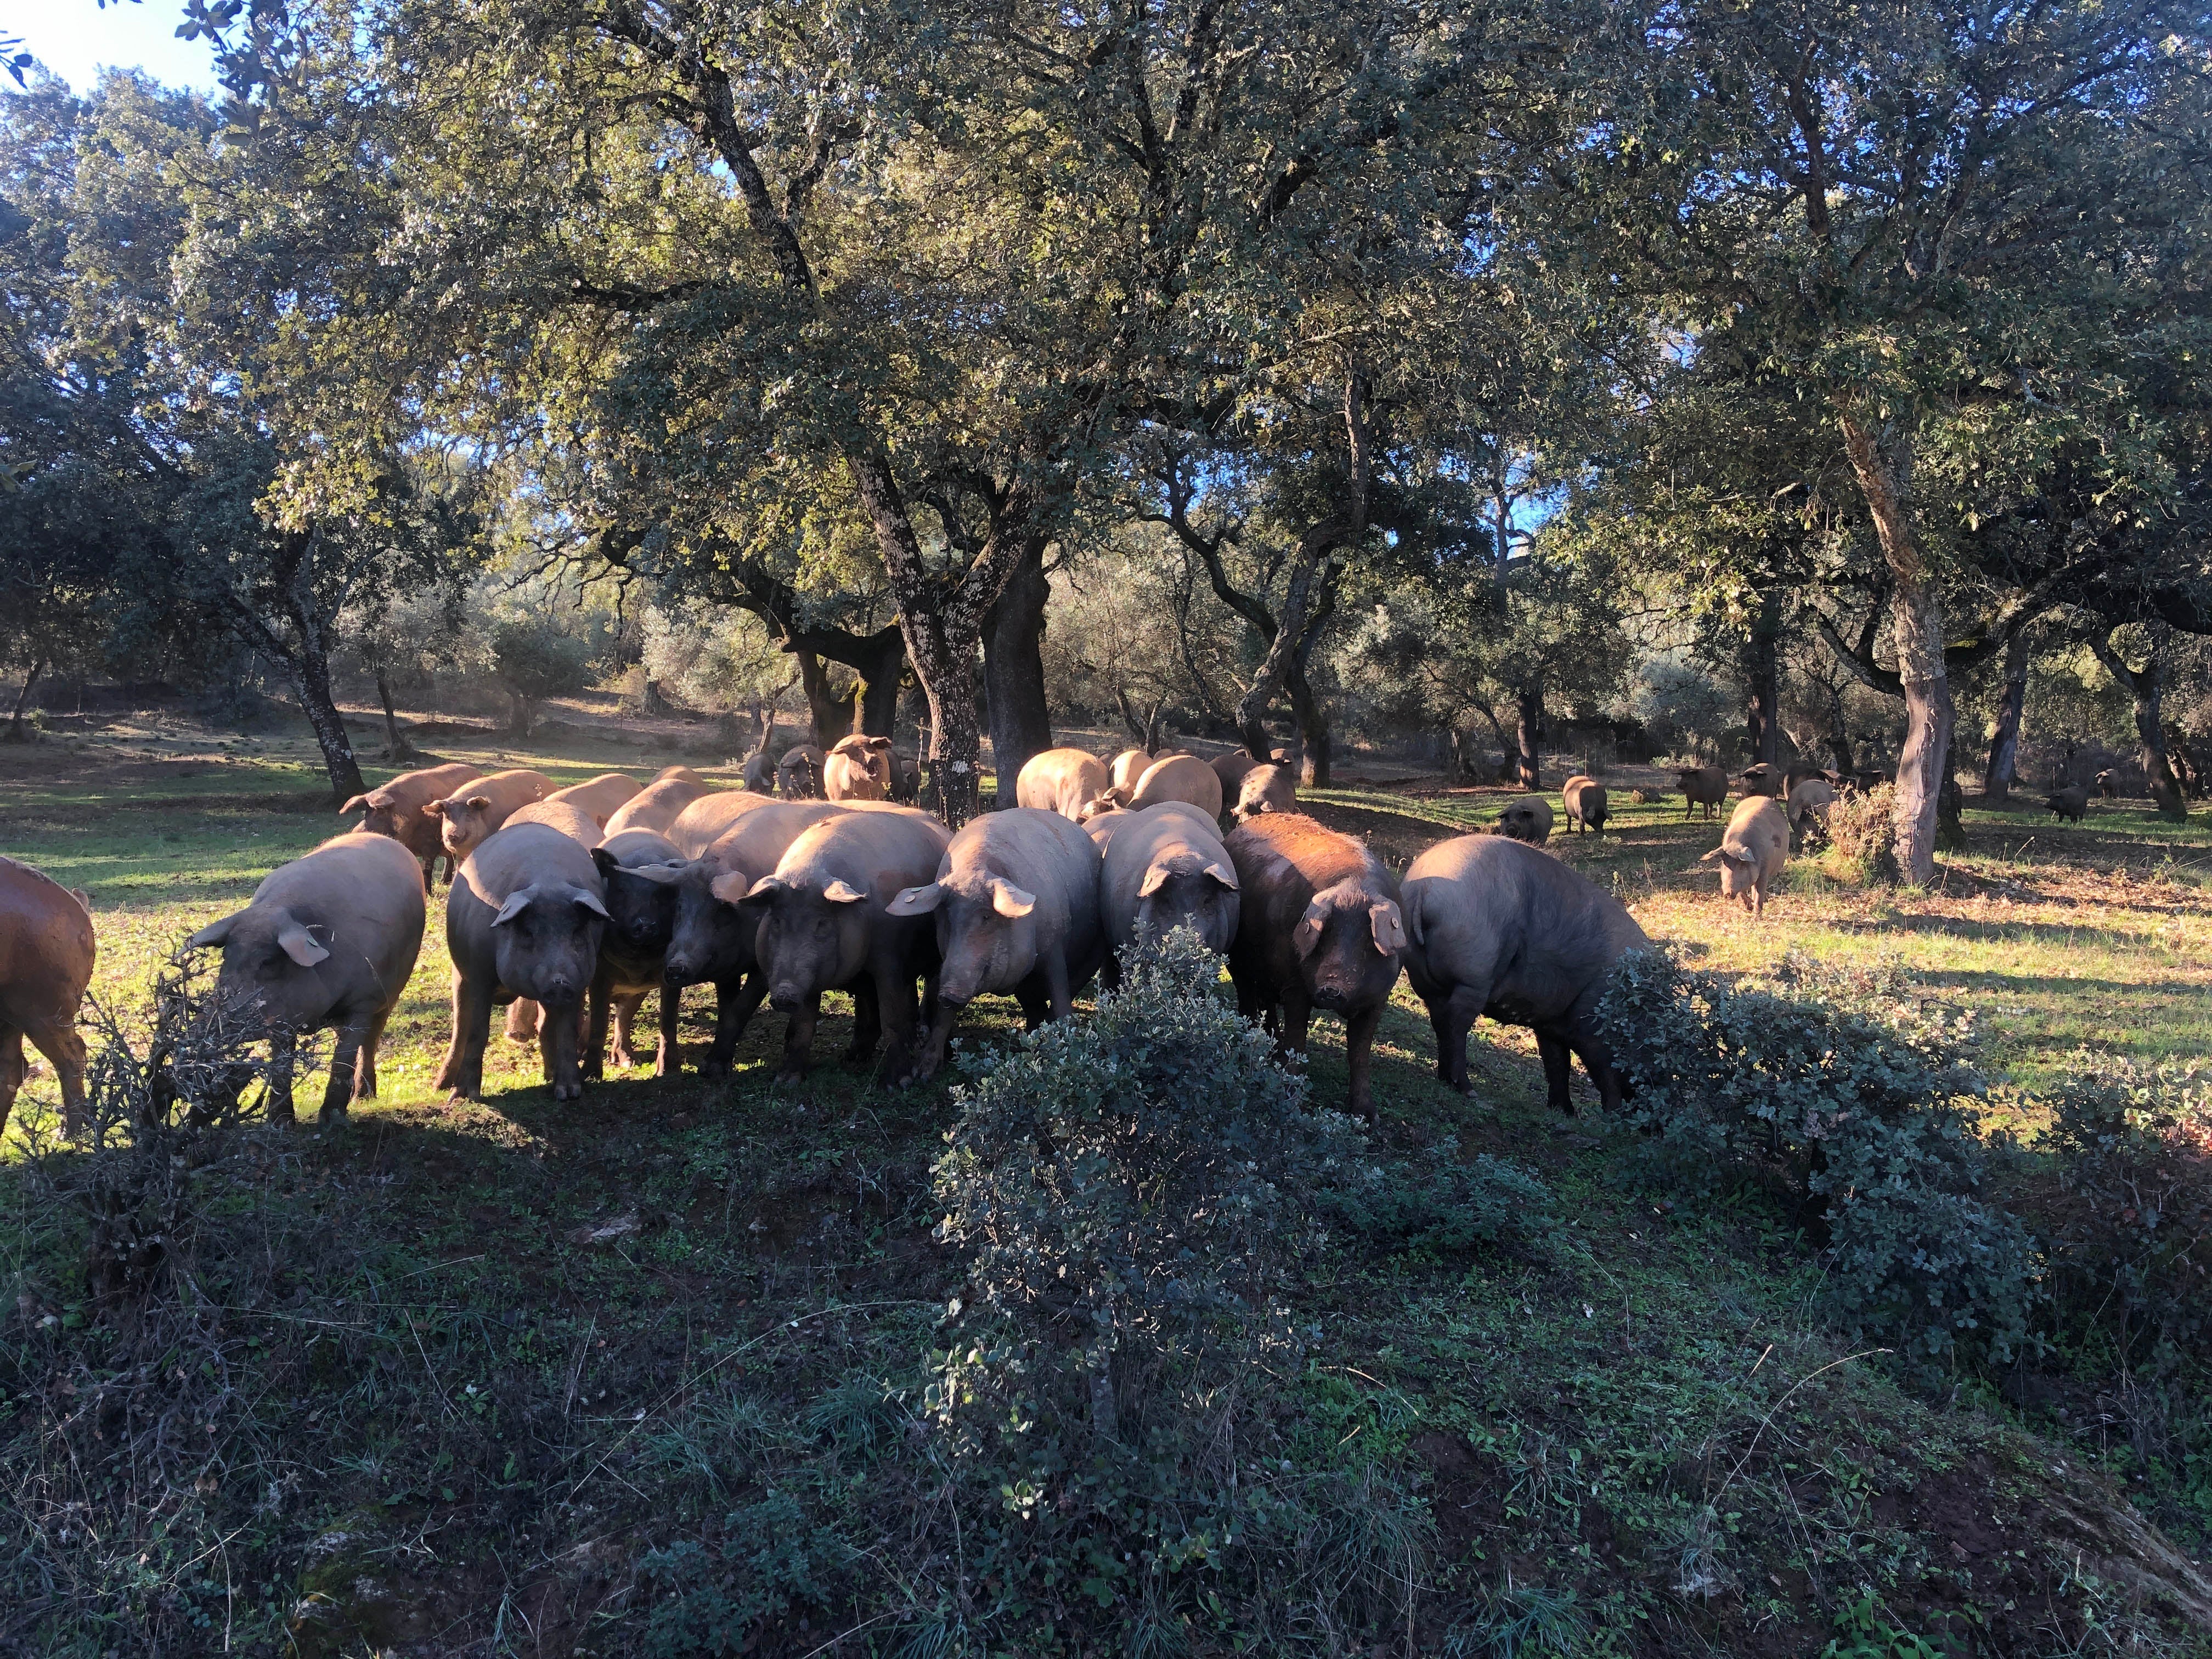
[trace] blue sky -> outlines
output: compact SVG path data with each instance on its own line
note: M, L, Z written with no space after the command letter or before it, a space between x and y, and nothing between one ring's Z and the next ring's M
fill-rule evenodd
M213 86L212 63L204 40L182 41L173 33L183 16L178 0L122 0L102 9L92 0L0 0L0 33L21 34L27 49L80 94L90 89L101 66L141 67L155 78L171 86ZM12 90L13 82L0 82Z

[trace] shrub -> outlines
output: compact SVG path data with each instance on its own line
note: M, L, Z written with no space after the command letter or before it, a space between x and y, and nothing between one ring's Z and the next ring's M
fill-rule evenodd
M798 1504L787 1496L775 1495L728 1516L720 1541L711 1545L689 1540L647 1554L640 1564L640 1578L653 1604L641 1646L654 1659L687 1659L754 1651L763 1627L801 1607L829 1602L836 1575L856 1553L831 1530L810 1524Z
M1558 1235L1559 1223L1553 1194L1536 1174L1511 1161L1485 1153L1465 1164L1455 1157L1455 1143L1447 1139L1431 1149L1429 1161L1420 1167L1401 1162L1369 1168L1343 1187L1319 1195L1321 1212L1336 1228L1374 1250L1450 1256L1487 1246L1526 1256L1542 1256Z
M547 621L501 623L493 629L491 643L495 674L511 701L511 726L516 736L528 736L538 707L546 699L580 691L588 684L590 648L586 642L566 634Z
M1858 887L1893 886L1902 879L1894 849L1894 786L1883 784L1869 791L1851 789L1840 795L1829 809L1825 826L1830 846L1820 861L1823 871L1838 882Z
M1848 1336L1888 1345L1923 1376L1972 1353L2006 1360L2028 1340L2028 1316L2038 1287L2033 1242L2015 1218L1980 1199L1987 1157L1965 1107L1984 1092L1982 1079L1956 1052L1963 1024L1904 1000L1895 969L1832 971L1793 954L1772 989L1693 973L1656 951L1632 953L1619 967L1599 1017L1633 1091L1633 1119L1654 1135L1646 1167L1662 1185L1698 1194L1747 1178L1789 1194L1809 1233L1828 1249L1820 1299Z

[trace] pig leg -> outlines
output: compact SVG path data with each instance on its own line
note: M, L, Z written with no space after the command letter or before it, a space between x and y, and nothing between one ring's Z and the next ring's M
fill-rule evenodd
M0 1134L4 1133L14 1101L27 1079L27 1068L22 1052L22 1033L12 1029L0 1029Z
M586 997L586 1029L581 1042L581 1074L596 1081L602 1079L611 1001L611 985L604 965L593 976Z
M1471 1093L1468 1058L1470 1031L1487 1000L1487 994L1462 984L1430 1002L1429 1006L1437 1048L1437 1073L1438 1079L1462 1093Z
M483 1091L483 1071L493 1005L491 988L488 984L473 982L458 969L453 976L453 1033L448 1054L434 1081L434 1086L449 1089L451 1100L481 1100Z
M933 1016L927 1024L926 1035L912 1066L900 1080L902 1084L926 1081L934 1076L945 1062L949 1041L962 1012L962 1006L940 1000Z
M878 1076L890 1079L903 1076L908 1070L915 1045L917 1008L915 979L910 969L901 963L879 966L874 974L871 996L885 1042L884 1063Z
M766 975L757 969L740 981L717 983L717 1026L708 1060L700 1067L702 1078L712 1079L728 1075L736 1047L750 1021L766 995Z
M678 1068L678 1022L680 1012L680 989L664 983L658 994L659 1030L653 1066L655 1078L663 1078L673 1074Z
M270 1121L289 1123L295 1121L293 1077L296 1059L296 1034L286 1029L270 1037L271 1054L264 1094L265 1112Z
M20 1060L21 1036L26 1036L54 1067L62 1096L64 1133L73 1137L84 1130L86 1112L83 1079L87 1056L85 1044L72 1020L57 1020L28 1025L17 1039L15 1051ZM0 1127L4 1127L6 1109L0 1103Z
M1054 948L1048 956L1042 965L1046 991L1049 998L1050 1018L1056 1020L1070 1018L1074 1012L1072 978L1068 964L1062 951Z
M538 1004L527 999L517 998L508 1006L504 1033L512 1040L526 1042L538 1037L541 1023L541 1011Z
M582 1098L580 1054L581 1039L580 1019L565 1011L545 1007L540 1024L539 1041L543 1068L546 1081L550 1084L556 1102Z
M1102 963L1099 971L1099 977L1102 988L1108 993L1118 992L1121 981L1121 970L1117 957L1109 952Z
M1273 1012L1279 1016L1276 1029L1279 1047L1284 1051L1303 1054L1306 1051L1312 1005L1302 987L1285 989L1280 1001Z
M614 1058L626 1068L638 1064L634 1039L635 1019L643 1000L643 994L631 993L620 997L615 1003Z
M854 1008L854 1036L843 1059L848 1063L863 1063L873 1058L881 1041L883 1032L881 1000L877 975L872 969L849 988Z
M378 1053L389 1016L389 1009L377 1011L368 1024L361 1047L351 1097L355 1100L376 1098L378 1091L376 1065Z
M1352 1115L1366 1116L1370 1128L1379 1127L1379 1110L1371 1096L1370 1079L1373 1040L1382 1017L1384 1005L1380 1004L1346 1017L1347 1053L1350 1077L1349 1103Z
M319 1123L332 1124L344 1120L366 1044L367 1032L358 1020L343 1020L336 1026L331 1062L319 1117Z
M1538 1030L1537 1042L1547 1079L1547 1104L1571 1115L1575 1110L1569 1089L1570 1077L1570 1050L1566 1041L1557 1035Z
M792 1013L787 1022L783 1063L775 1080L779 1085L787 1082L795 1084L804 1080L811 1055L811 1047L819 1014L821 993L816 992L809 994Z

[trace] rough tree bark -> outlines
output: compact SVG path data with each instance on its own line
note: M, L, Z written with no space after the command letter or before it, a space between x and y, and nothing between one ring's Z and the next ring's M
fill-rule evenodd
M42 657L33 660L14 704L7 733L7 740L13 744L27 741L25 718L33 689L46 666L46 659Z
M2002 684L1984 781L1984 800L2001 806L2008 801L2010 787L2016 781L2019 736L2032 654L2025 629L2014 635L2007 643Z
M1237 709L1237 726L1248 753L1262 764L1270 760L1270 745L1264 723L1298 652L1310 650L1316 619L1325 622L1335 583L1335 550L1364 533L1367 517L1371 464L1365 410L1366 383L1363 372L1355 366L1346 374L1343 404L1350 465L1340 511L1307 530L1290 562L1282 611L1265 657Z
M1518 773L1522 787L1532 790L1541 789L1540 746L1543 732L1543 692L1540 686L1524 686L1515 690L1516 726L1510 758Z
M852 691L840 692L834 685L823 658L813 650L789 646L799 672L801 687L810 711L813 744L825 750L854 732L854 708Z
M380 667L375 674L376 686L387 731L386 758L395 762L414 758L416 752L399 727L394 701L390 691L385 670Z
M232 595L228 603L234 626L246 642L282 671L291 682L315 734L336 799L340 803L368 790L330 686L328 623L317 603L310 580L310 560L320 530L313 526L285 532L272 561L270 580L277 605L294 628L295 641L284 641L245 600Z
M2186 807L2182 790L2170 762L2162 717L2162 702L2166 669L2166 653L2169 629L2164 622L2157 619L2144 624L2150 647L2142 668L2130 668L2112 641L2112 626L2100 621L2085 632L2087 641L2100 662L2133 700L2135 721L2142 747L2142 764L2154 804L2161 817L2174 822L2186 821Z
M1042 653L1050 586L1044 571L1045 543L1041 539L1025 550L1014 574L985 615L983 640L985 688L995 771L1002 781L1014 779L1030 757L1054 746ZM1000 804L1012 805L1012 790L1001 787Z
M1905 881L1923 886L1934 879L1940 801L1954 719L1946 656L1943 611L1935 574L1929 567L1909 512L1910 450L1901 440L1885 450L1869 416L1846 402L1839 407L1838 419L1850 464L1869 510L1890 578L1898 674L1907 711L1907 734L1899 759L1893 809L1898 864Z

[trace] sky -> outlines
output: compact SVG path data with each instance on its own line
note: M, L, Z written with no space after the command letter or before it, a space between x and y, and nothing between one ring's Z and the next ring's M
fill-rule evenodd
M81 94L91 89L101 66L139 67L163 84L211 88L215 79L206 41L176 40L173 31L183 18L179 0L112 0L104 10L93 0L0 0L0 34L18 34L38 59ZM0 78L0 83L13 90L13 83Z

